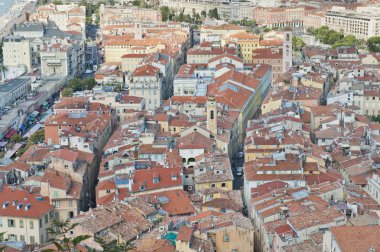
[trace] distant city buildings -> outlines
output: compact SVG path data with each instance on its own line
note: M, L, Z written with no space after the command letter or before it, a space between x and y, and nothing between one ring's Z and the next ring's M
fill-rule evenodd
M333 7L331 10L326 12L324 21L325 25L332 29L345 34L349 35L353 35L361 39L367 39L371 37L378 36L380 35L380 20L379 16L380 10L378 7L359 7L355 10L349 10L342 7Z

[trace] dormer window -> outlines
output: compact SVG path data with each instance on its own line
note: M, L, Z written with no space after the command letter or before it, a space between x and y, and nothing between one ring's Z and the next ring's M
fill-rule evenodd
M153 180L153 184L155 184L159 183L159 177L154 177Z

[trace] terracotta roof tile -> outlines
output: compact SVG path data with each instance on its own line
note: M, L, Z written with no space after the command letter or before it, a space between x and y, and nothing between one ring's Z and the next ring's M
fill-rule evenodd
M193 228L184 226L182 226L179 230L178 235L176 239L176 240L180 241L189 242L191 241L191 239L193 232Z
M0 204L5 204L3 203L9 202L6 208L2 207L0 209L0 216L7 217L35 218L40 218L49 212L53 209L53 205L51 205L48 197L43 197L39 195L33 194L27 193L29 192L23 190L17 189L12 190L12 188L6 187L0 192ZM32 204L28 210L25 210L25 205ZM17 205L22 203L22 207L17 211ZM13 200L17 200L17 204L13 207ZM37 199L39 196L43 199L42 201Z
M336 240L341 251L347 252L370 251L370 248L372 248L376 251L380 250L380 226L340 226L338 227L332 227L331 230L335 240Z

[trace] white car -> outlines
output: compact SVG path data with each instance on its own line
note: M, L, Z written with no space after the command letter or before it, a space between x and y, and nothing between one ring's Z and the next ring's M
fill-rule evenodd
M237 167L237 170L236 175L238 176L242 176L243 174L243 167Z

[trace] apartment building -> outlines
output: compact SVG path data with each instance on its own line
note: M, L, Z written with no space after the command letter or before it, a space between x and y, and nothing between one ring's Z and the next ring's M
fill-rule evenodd
M121 57L121 63L122 67L121 68L123 72L133 72L142 62L148 55L146 54L134 54L128 53L130 54L126 54Z
M72 33L60 30L56 23L51 21L46 23L37 21L33 22L26 22L18 24L13 27L13 35L21 36L30 41L31 55L32 61L32 65L40 66L41 58L40 51L45 49L45 45L49 43L52 39L61 38L69 38L73 40L82 40L82 35L77 33Z
M26 95L30 90L31 86L31 78L27 78L23 77L25 78L17 78L4 83L0 85L0 108L12 105L15 101L21 97Z
M359 39L367 39L371 37L380 35L380 7L359 7L355 10L349 10L343 7L333 7L331 10L326 12L324 21L326 26L330 28L339 32L343 31L344 35L353 35Z
M234 34L238 33L245 32L246 28L245 27L231 24L216 24L214 25L203 25L200 30L200 40L201 42L205 41L214 42L220 42L222 38L226 38Z
M220 17L232 20L240 20L245 18L249 19L252 18L252 11L254 7L254 3L250 1L226 1L218 0L214 1L208 0L162 0L160 4L162 6L167 6L172 9L179 12L183 10L184 14L188 14L192 15L193 12L200 14L203 12L207 13L211 10L216 8Z
M40 53L41 57L41 69L42 75L47 76L66 76L70 79L81 74L84 70L85 58L84 44L79 41L73 41L69 39L59 39L53 38Z
M283 67L283 49L279 48L260 48L255 50L254 50L252 54L252 59L253 63L259 64L263 63L264 64L268 64L272 66L272 80L276 80L280 78L284 72Z
M127 83L131 95L140 97L145 98L146 102L145 106L146 110L153 110L161 106L161 100L163 97L163 85L162 74L160 73L160 69L151 65L143 65L135 70L129 77Z
M48 229L51 225L51 221L55 216L54 206L50 204L48 199L37 194L33 194L18 188L5 187L2 184L0 194L0 201L3 205L0 209L0 232L4 234L8 241L23 241L29 244L39 244L46 243L51 238Z
M49 198L52 204L55 206L56 216L60 221L65 221L74 217L78 215L80 210L85 210L84 203L87 203L85 196L86 189L82 190L82 183L74 182L69 175L63 175L58 172L51 169L46 169L41 181L41 194Z
M74 3L68 4L64 4L56 5L51 3L51 4L41 6L37 8L35 12L30 15L30 20L39 21L46 23L52 21L56 23L60 30L65 31L69 31L80 32L85 39L86 12L86 6L80 6Z
M304 27L305 29L310 28L320 28L320 27L325 25L325 16L324 12L317 12L308 15L304 17Z
M245 32L241 32L243 33L238 33L230 35L228 38L225 42L225 44L234 44L236 47L236 54L243 59L245 63L253 63L252 58L252 52L259 47L259 43L260 37L261 36Z
M101 112L98 114L88 112L90 111L80 112L72 112L61 114L57 114L50 117L45 123L45 142L50 145L54 144L58 144L72 148L76 148L79 150L89 153L95 152L101 149L105 144L112 131L112 122L113 124L112 116L101 111L102 107L98 103L98 108Z
M27 72L30 72L32 67L32 55L30 45L30 41L21 36L14 35L10 35L5 37L3 41L3 63L6 67L17 66L23 66Z
M255 8L253 11L253 19L255 19L258 24L262 25L266 25L269 27L277 27L277 28L290 26L293 27L302 27L303 25L305 16L306 16L317 11L317 9L309 6L303 6L305 7L284 8L280 7L270 8Z
M365 189L368 194L378 203L380 204L380 176L376 173L375 173L371 176L373 177L368 177L366 178L368 183Z
M378 89L366 89L359 92L357 91L353 96L353 104L359 106L360 106L359 113L363 115L367 115L371 116L372 115L377 116L375 115L380 115L380 106L379 108L380 100L380 90Z
M158 22L162 21L162 18L161 11L156 9L141 8L136 6L109 6L101 5L100 7L101 27L104 27L104 25L110 25L112 21L111 20L113 19L107 19L111 16L121 16L126 19L144 21L142 20L154 22Z

